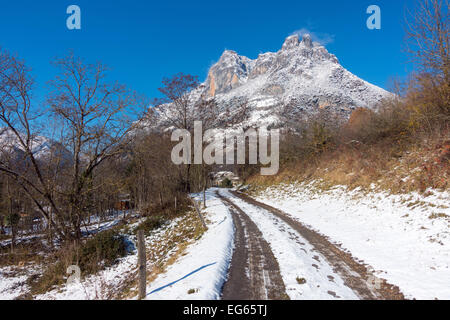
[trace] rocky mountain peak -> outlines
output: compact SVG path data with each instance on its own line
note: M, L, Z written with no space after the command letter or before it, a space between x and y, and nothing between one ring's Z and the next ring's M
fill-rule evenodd
M235 61L239 59L239 56L236 51L230 50L225 50L222 54L219 60L219 63L226 63L234 60Z
M242 125L249 126L270 125L281 125L282 120L276 110L280 106L290 106L293 113L306 116L323 109L349 116L353 110L359 107L376 108L379 101L392 94L359 78L340 65L338 59L323 46L318 43L313 42L310 35L305 34L300 42L299 35L293 35L286 38L280 51L260 54L257 59L252 60L231 50L225 50L218 62L210 68L207 79L199 89L202 93L206 92L211 97L215 97L219 105L224 106L228 105L233 101L247 101L250 112L249 119L243 119ZM289 113L283 116L289 117Z
M214 96L217 94L226 92L240 85L248 76L252 67L253 61L246 57L238 55L235 51L229 50L225 50L217 63L210 68L208 78L206 82L210 96Z
M300 44L299 37L298 35L292 35L288 37L287 37L284 42L282 46L282 50L288 50L296 47Z
M313 46L313 44L311 36L309 34L305 34L303 37L302 42L303 43L305 47L310 48L314 47Z
M297 47L301 46L305 48L313 48L314 46L311 36L308 34L303 35L301 42L299 39L299 35L295 34L290 36L286 38L282 46L282 51L285 51L293 49Z

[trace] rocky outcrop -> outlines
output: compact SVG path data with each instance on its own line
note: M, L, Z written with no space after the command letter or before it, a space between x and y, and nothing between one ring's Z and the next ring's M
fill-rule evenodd
M236 88L246 81L249 71L253 64L251 60L245 57L239 55L234 51L226 50L223 54L218 62L210 69L208 77L206 81L210 96L214 96L218 94L224 93Z

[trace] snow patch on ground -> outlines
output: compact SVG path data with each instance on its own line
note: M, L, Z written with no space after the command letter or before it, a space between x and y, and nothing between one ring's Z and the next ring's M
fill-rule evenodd
M0 300L11 300L19 296L24 293L27 289L26 281L28 277L26 274L18 276L17 275L11 276L16 272L10 267L4 267L0 269Z
M114 297L115 291L114 289L130 277L134 277L137 264L137 254L132 254L122 259L114 266L86 278L81 281L77 281L48 292L42 295L35 296L35 300L108 300Z

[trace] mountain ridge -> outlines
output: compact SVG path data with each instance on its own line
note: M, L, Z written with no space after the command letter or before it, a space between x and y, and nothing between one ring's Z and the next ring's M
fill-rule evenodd
M306 117L317 112L322 109L326 109L348 117L352 111L360 107L374 109L382 99L392 96L389 92L361 79L344 68L334 54L328 52L326 48L318 43L312 41L311 36L306 34L300 42L298 34L287 37L279 51L262 53L255 60L239 55L235 50L225 50L217 62L209 70L206 80L195 90L190 93L193 101L202 96L215 99L222 113L229 112L233 113L233 106L247 101L249 110L248 117L242 120L239 126L247 127L270 126L283 127L283 119L279 115L286 112L280 106L290 105L295 114ZM158 108L171 108L169 103ZM162 116L159 123L165 125L165 120ZM282 116L290 117L290 113ZM228 121L222 119L221 124Z

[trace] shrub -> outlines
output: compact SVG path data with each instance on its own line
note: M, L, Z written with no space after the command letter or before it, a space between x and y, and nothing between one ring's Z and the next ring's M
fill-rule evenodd
M19 214L15 213L8 215L6 215L4 221L5 219L5 225L7 226L14 227L18 225L21 218Z
M117 259L126 255L127 251L126 248L126 241L123 236L112 230L107 230L109 231L101 232L92 238L87 240L85 244L80 248L78 264L83 273L94 273L98 271L100 262L107 266L114 264Z
M70 244L59 250L57 254L53 257L57 262L48 266L41 276L37 275L31 276L27 281L33 294L39 294L47 292L56 286L64 284L67 276L66 271L70 265L76 265L80 267L82 277L99 272L103 268L113 265L119 258L125 256L127 252L126 247L127 246L125 238L114 230L109 230L97 234L93 238L89 239L82 245Z
M175 211L175 197L171 198L165 197L166 200L172 200L170 201L165 201L162 205L159 201L150 203L141 210L141 214L145 217L156 217L158 216L165 219L165 220L169 220L177 217L189 211L191 203L187 194L181 194L181 193L177 195L177 207Z
M226 178L222 180L220 186L222 188L232 188L233 186L233 184L231 180L227 178Z
M416 130L426 132L432 135L448 130L450 118L450 85L445 81L429 74L419 74L410 82L408 92L405 98L405 106L410 112L410 126Z
M297 283L301 285L306 284L306 282L307 282L305 278L297 277L296 279Z
M165 219L160 216L151 216L147 218L146 217L145 221L135 228L134 232L137 233L137 231L141 230L145 231L143 232L148 235L150 232L161 227L164 223Z

